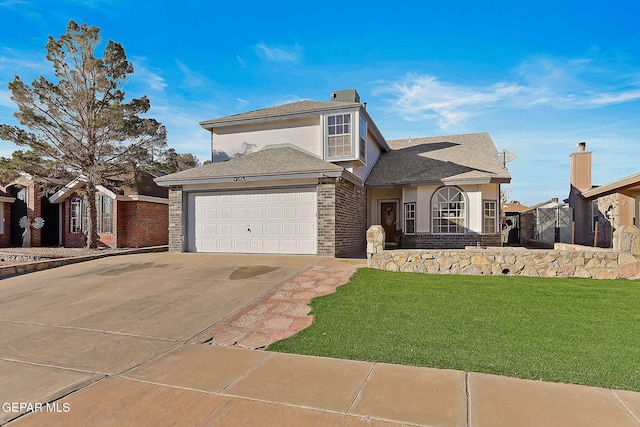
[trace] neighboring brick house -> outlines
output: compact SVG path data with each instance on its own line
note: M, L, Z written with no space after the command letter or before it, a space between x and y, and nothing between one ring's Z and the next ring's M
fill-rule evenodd
M477 134L387 142L361 102L357 90L333 91L330 101L302 101L201 122L201 126L212 133L212 157L234 144L240 156L226 155L227 160L157 178L158 184L169 188L169 250L177 252L291 253L348 256L364 253L367 226L381 223L388 231L388 244L427 247L435 245L458 247L477 242L500 244L499 204L500 184L510 182L510 177L503 163L494 158L498 153L488 134Z
M7 247L11 246L11 213L13 204L16 199L4 191L0 191L0 215L2 216L0 219L0 247Z
M20 227L19 222L21 218L25 216L31 219L41 217L46 220L43 229L31 228L28 246L53 246L58 244L59 228L59 220L58 209L49 202L47 189L60 184L59 181L34 177L28 174L23 173L15 179L1 188L3 194L0 199L3 206L0 210L4 214L2 224L2 235L0 243L3 247L16 246L22 246L24 229Z
M144 194L133 186L126 186L112 190L99 186L96 198L97 222L99 245L105 247L123 247L134 248L164 245L168 244L168 203L167 191L152 184L154 188L147 188ZM87 210L86 196L82 194L85 180L75 179L49 198L50 202L58 207L61 214L60 245L67 247L82 247L86 245Z
M613 234L615 230L624 225L638 225L638 214L640 210L640 173L635 174L602 186L593 186L591 165L592 159L592 151L586 151L586 142L579 142L577 151L570 154L570 195L566 200L573 209L575 221L573 241L578 244L608 247L613 247Z

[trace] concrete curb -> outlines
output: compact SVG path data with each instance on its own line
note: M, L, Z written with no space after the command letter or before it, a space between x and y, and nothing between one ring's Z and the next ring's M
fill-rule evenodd
M0 266L0 280L5 278L17 276L30 273L63 266L113 256L147 253L164 252L168 251L168 245L150 247L127 249L122 251L112 252L107 252L99 254L94 254L76 257L41 260L20 264L4 266Z

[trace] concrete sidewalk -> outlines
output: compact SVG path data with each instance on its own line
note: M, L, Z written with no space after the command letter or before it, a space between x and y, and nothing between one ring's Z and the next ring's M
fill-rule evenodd
M185 344L143 365L113 376L104 376L78 391L63 397L56 402L58 412L34 412L12 421L10 426L101 426L105 425L132 426L150 425L301 426L377 426L394 425L499 427L504 426L640 426L640 393L516 379L476 373L294 355L197 344Z

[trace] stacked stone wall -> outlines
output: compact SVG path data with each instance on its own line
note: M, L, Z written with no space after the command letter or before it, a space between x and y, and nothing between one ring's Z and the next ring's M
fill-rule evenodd
M545 277L578 277L600 279L640 279L640 229L631 226L623 228L616 235L616 247L612 249L605 249L582 247L575 245L558 245L552 250L531 250L520 248L489 248L485 249L469 248L461 250L383 250L384 240L384 232L380 226L372 226L367 233L367 255L369 267L384 270L436 274L487 275Z

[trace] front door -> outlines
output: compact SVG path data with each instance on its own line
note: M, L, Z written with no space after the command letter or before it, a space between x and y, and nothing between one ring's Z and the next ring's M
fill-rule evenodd
M22 246L23 235L24 229L19 224L20 219L24 216L27 216L28 188L23 186L19 188L15 186L11 188L11 195L15 198L15 202L11 204L11 215L10 224L11 228L10 237L11 246L18 247Z
M397 206L396 202L381 202L381 224L385 232L386 237L385 240L386 243L395 243L396 239L397 215Z

